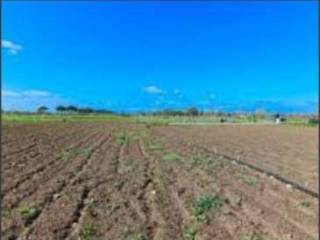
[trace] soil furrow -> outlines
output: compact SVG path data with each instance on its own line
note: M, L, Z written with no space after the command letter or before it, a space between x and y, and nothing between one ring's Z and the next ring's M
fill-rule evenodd
M64 191L69 186L74 184L78 181L82 182L79 178L84 170L89 161L89 160L97 149L109 139L110 139L110 136L105 137L102 135L98 141L93 145L91 150L88 156L84 159L78 158L79 166L75 168L79 169L77 172L74 168L69 170L69 174L64 174L57 183L53 189L45 189L45 185L44 188L45 194L41 194L39 199L31 202L37 202L36 206L41 210L40 214L31 220L28 225L24 231L27 236L28 232L33 229L33 223L37 221L38 218L41 218L43 212L50 210L50 206L60 197ZM76 174L73 173L76 171ZM32 199L28 200L31 201Z

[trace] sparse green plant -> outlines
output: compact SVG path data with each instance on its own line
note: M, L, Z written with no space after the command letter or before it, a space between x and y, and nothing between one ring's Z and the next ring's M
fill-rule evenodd
M10 228L7 230L2 232L1 235L1 239L8 239L6 240L14 239L12 240L18 239L17 233L16 233L14 229L10 229Z
M90 153L89 149L82 148L78 148L76 149L67 149L61 154L61 158L64 160L66 160L74 158L78 156L88 157L89 153Z
M212 197L213 196L202 195L204 196L199 196L195 201L192 209L193 215L196 219L197 221L202 222L207 220L207 217L209 210L214 209L218 209L223 206L224 200L220 196L216 196Z
M167 171L163 170L165 169L159 168L158 167L154 169L154 177L153 181L157 183L159 183L163 181L166 181L168 179L168 175Z
M258 233L253 233L255 234L241 236L239 240L263 240L263 238L262 234Z
M172 162L174 162L181 159L181 155L180 157L178 154L171 152L166 154L161 158L165 161Z
M124 161L120 162L118 168L119 173L123 174L122 173L130 172L133 167L134 161L133 159L129 157L129 158L124 159Z
M154 143L149 146L149 150L154 151L161 150L163 148L162 144L157 142L158 143Z
M34 206L20 206L18 209L18 211L24 220L25 220L27 224L34 220L41 212L41 211L38 207Z
M319 125L319 119L315 118L311 118L309 119L307 124L311 126L314 126Z
M92 224L84 224L83 226L82 224L80 231L79 236L81 240L91 240L95 239L96 234L96 230Z
M303 201L297 205L300 207L307 208L311 206L311 203L308 201Z
M184 230L184 235L183 233L185 240L196 240L196 236L197 232L196 228L193 226L187 226Z
M205 154L197 154L192 157L189 167L194 168L196 167L201 169L207 172L212 173L218 169L219 169L223 167L228 163L222 159L215 159Z
M42 114L46 113L48 111L48 107L44 106L40 106L37 110L37 113Z
M3 209L5 208L1 209L1 217L4 218L9 218L10 217L12 212L11 211L10 209Z
M147 240L147 239L144 234L140 233L135 233L131 235L126 239L129 240Z
M116 140L119 145L124 145L129 143L129 135L127 133L124 132L116 134Z
M251 186L256 186L257 182L257 179L255 177L251 176L243 176L242 179L245 183Z

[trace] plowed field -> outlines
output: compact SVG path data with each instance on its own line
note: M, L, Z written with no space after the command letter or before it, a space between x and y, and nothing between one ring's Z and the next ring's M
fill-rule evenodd
M60 122L35 124L7 123L2 126L2 239L17 239L52 240L60 239L161 240L179 239L256 240L298 240L317 239L317 198L272 177L233 161L241 153L241 159L256 164L255 159L264 159L267 167L316 191L317 168L316 159L316 143L314 137L313 128L300 130L283 127L273 130L266 126L254 127L229 126L208 128L198 127L147 127L141 124ZM281 165L287 172L278 171Z

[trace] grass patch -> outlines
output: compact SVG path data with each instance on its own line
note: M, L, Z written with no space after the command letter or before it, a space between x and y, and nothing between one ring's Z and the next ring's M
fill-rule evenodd
M42 211L38 208L34 206L22 206L18 208L18 211L22 218L24 219L27 224L33 221L41 212Z
M125 158L124 161L122 161L119 163L118 170L120 174L127 173L131 171L134 166L134 161L133 159L129 157L130 158Z
M189 167L194 168L199 168L209 173L213 173L219 169L223 168L223 167L229 163L222 159L214 159L211 157L205 154L201 154L201 153L194 156L193 156L189 164L190 164Z
M257 233L255 233L251 235L247 235L241 236L239 240L262 240L264 239L262 235L263 234Z
M297 205L300 207L307 208L311 206L311 203L307 201L303 201Z
M192 210L193 215L196 219L199 222L203 222L207 220L208 212L212 209L213 209L217 210L223 206L224 201L225 200L218 196L211 197L213 196L202 195L204 196L199 196L195 201L193 205Z
M77 148L79 149L67 149L61 154L61 158L64 160L66 160L74 158L78 156L81 156L88 157L90 152L89 149L81 148Z
M140 124L144 124L146 127L147 128L155 127L156 126L164 126L169 124L169 121L167 119L155 116L138 116L140 117L135 117L136 121L136 123Z
M257 179L256 178L252 176L248 176L242 175L241 179L242 179L243 182L250 186L256 186L257 182Z
M253 118L252 116L244 116L240 117L230 116L224 116L204 115L199 116L135 116L136 122L146 124L147 127L162 125L212 125L221 124L221 119L224 119L225 123L253 124L273 124L274 122L273 117L269 116L263 117L262 118L258 117Z
M144 234L139 233L135 233L133 234L126 239L128 240L147 240L147 239Z
M247 167L246 166L242 166L236 174L236 178L245 184L253 187L257 185L258 181L258 179L254 176L250 175L250 172L249 172Z
M10 218L12 214L12 210L10 209L6 209L2 208L1 211L1 218Z
M2 119L3 121L20 123L29 123L52 122L77 122L82 121L86 122L89 121L89 122L93 121L114 122L134 122L134 119L130 117L114 115L110 114L27 114L7 113L3 113L2 115Z
M183 235L185 240L196 240L196 236L197 232L196 228L193 226L187 226L184 230L184 231Z
M181 156L177 155L179 154L173 153L172 152L170 153L165 154L162 158L162 160L169 162L175 162L181 159Z
M95 239L96 235L96 230L92 224L84 224L83 226L82 224L80 231L79 236L81 240L91 240Z
M115 134L116 140L116 142L120 145L125 145L129 143L130 139L129 135L125 132L121 132L123 133L119 133Z
M158 151L162 149L163 147L162 143L157 143L159 142L151 144L150 144L148 148L150 149L148 150L154 151Z

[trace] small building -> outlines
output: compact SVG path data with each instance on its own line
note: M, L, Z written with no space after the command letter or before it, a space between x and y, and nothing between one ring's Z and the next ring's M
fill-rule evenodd
M280 114L275 114L274 118L275 124L278 124L276 125L280 124L281 121Z

